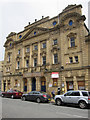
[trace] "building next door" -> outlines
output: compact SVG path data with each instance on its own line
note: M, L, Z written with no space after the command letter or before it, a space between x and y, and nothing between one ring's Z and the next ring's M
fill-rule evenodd
M41 91L47 92L46 91L46 81L45 77L41 77Z
M27 79L25 77L24 82L24 92L27 92Z
M35 91L36 89L36 78L34 78L36 77L32 78L32 91Z

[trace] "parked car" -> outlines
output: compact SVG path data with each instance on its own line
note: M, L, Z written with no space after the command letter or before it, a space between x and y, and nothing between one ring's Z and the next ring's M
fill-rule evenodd
M62 95L56 95L55 97L55 101L57 105L61 105L62 103L71 104L75 104L79 105L79 107L83 109L84 108L86 108L89 104L90 106L90 92L86 91L68 91L68 92Z
M2 96L2 91L0 91L0 96Z
M31 101L36 101L38 103L43 102L47 102L51 100L51 96L44 92L34 91L32 91L27 94L23 94L21 99L24 101L26 100Z
M2 92L2 97L9 97L13 99L14 98L21 98L21 97L23 93L17 90L11 90L13 89L9 90L6 92Z

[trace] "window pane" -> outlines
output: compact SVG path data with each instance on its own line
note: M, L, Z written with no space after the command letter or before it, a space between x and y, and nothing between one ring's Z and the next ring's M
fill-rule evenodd
M43 65L46 65L46 56L43 56Z
M20 63L18 60L17 65L18 70L19 69Z
M37 66L37 58L34 58L34 66Z
M45 44L44 42L42 47L45 48L46 48L46 42Z
M71 57L69 57L70 63L73 63L73 58Z
M57 39L56 39L53 41L55 46L57 43Z
M29 46L27 49L26 47L26 52L29 52L30 51Z
M29 60L26 60L26 67L29 67Z
M78 56L75 56L75 61L78 62Z
M38 50L38 46L36 44L34 47L34 50Z
M69 95L72 96L80 96L80 93L78 92L73 92Z
M20 50L18 50L18 54L20 54Z
M88 96L88 93L86 92L82 92L83 96Z
M73 38L70 38L71 47L75 47L75 38L71 37Z
M57 79L55 77L53 80L53 86L57 86Z
M54 64L58 63L58 55L56 54L54 54Z

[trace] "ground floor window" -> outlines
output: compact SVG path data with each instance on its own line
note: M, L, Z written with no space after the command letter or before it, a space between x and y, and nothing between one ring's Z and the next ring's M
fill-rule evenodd
M17 87L18 81L19 80L15 80L15 87Z
M66 82L67 84L67 91L75 89L73 87L73 81L68 81Z
M85 81L78 81L78 90L85 90Z
M53 85L54 87L58 86L58 83L57 80L58 82L57 78L53 78Z
M10 80L8 80L8 89L10 89Z

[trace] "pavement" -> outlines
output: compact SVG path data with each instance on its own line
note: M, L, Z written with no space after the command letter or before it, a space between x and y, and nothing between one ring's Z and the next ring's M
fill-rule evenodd
M53 99L51 99L50 103L55 103L55 100Z

